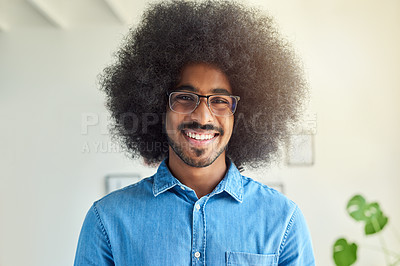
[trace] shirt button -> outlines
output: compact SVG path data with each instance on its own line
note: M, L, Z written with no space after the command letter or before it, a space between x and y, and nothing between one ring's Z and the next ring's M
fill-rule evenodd
M196 252L195 255L196 258L199 258L200 256L200 252Z
M195 207L197 210L200 210L200 205L198 204L196 204Z

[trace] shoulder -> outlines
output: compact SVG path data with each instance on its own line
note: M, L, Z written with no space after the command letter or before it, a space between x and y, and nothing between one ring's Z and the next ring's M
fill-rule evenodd
M93 207L106 212L113 212L119 209L123 209L131 205L135 202L140 202L153 195L152 189L154 176L153 176L142 179L141 181L112 192L108 194L100 199L94 202Z
M280 213L289 217L293 215L298 207L297 204L277 190L246 176L242 176L243 184L244 201L247 200L253 202L257 204L258 208L266 208L270 210L279 210Z

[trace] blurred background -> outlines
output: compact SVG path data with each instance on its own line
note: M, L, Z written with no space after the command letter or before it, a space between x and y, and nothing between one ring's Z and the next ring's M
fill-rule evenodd
M118 174L145 177L153 174L156 169L143 166L142 162L128 159L108 134L108 113L104 105L104 96L98 89L96 76L109 64L129 26L136 25L148 1L119 0L0 0L0 190L0 266L63 266L72 265L80 229L86 213L93 202L106 194L106 176ZM389 218L389 223L381 235L391 249L400 251L399 235L400 225L400 118L400 2L396 0L373 1L369 0L247 0L248 4L262 8L274 17L282 33L293 45L303 61L311 90L307 121L313 125L312 140L312 164L288 165L284 160L269 169L246 170L244 174L262 182L282 184L285 194L299 205L305 216L312 235L317 265L333 265L332 247L337 238L344 237L359 244L358 261L355 265L386 265L383 253L372 247L381 245L379 236L364 236L362 224L354 222L346 212L346 204L354 194L362 194L370 201L379 201L382 210Z

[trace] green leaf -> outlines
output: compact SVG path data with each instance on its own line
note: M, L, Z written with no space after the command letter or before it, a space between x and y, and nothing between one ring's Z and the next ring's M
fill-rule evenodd
M376 233L381 231L387 223L388 221L388 217L384 216L382 212L380 212L379 215L377 215L371 218L371 220L366 223L365 226L365 234L368 235Z
M357 195L349 200L347 207L347 211L351 217L358 221L365 221L365 226L364 230L366 235L374 234L381 231L388 222L388 217L385 216L381 210L379 204L375 202L368 204L362 195Z
M336 241L333 248L333 257L336 265L339 266L348 266L353 264L357 259L357 246L355 243L349 244L346 239L342 238Z
M354 218L357 221L363 221L367 220L367 217L365 215L366 201L361 195L356 195L352 198L351 198L347 205L347 208L346 208L350 216Z

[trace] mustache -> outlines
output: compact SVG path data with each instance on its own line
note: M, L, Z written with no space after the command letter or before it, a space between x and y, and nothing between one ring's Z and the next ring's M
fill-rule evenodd
M221 136L224 134L224 130L220 127L217 127L213 125L209 124L202 125L196 122L189 122L187 123L181 123L178 127L179 130L190 129L195 129L210 130L218 131Z

